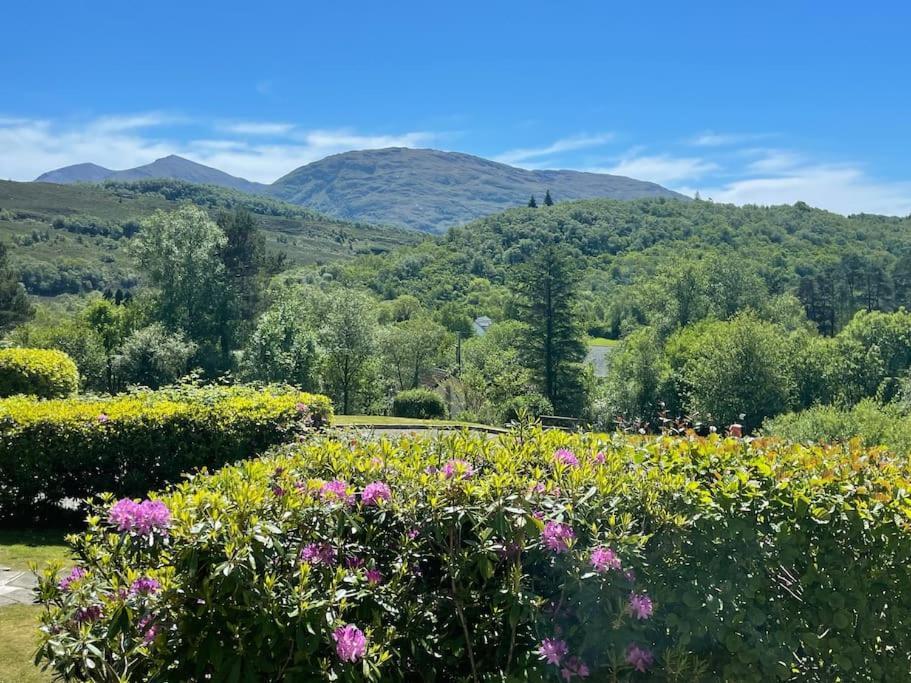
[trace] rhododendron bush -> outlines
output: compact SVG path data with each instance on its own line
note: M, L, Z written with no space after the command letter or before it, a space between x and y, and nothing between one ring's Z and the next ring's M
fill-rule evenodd
M496 440L464 433L390 441L326 435L186 482L152 499L101 498L84 534L71 538L79 565L64 573L47 570L39 588L44 610L40 659L64 676L84 680L502 681L651 680L907 680L911 614L908 467L883 453L842 448L811 448L737 439L572 435L521 429Z

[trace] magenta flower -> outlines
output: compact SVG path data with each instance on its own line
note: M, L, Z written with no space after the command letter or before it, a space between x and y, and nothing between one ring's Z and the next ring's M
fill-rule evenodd
M569 681L574 677L587 678L590 673L588 666L583 661L577 657L573 656L568 659L561 670L561 675L564 680Z
M549 663L553 665L559 665L564 656L568 655L568 648L567 644L564 640L544 638L541 642L539 646L538 652L541 657Z
M599 451L595 456L594 459L597 464L604 464L605 462L606 457L604 453Z
M323 484L321 491L321 496L325 501L332 502L340 502L351 506L354 502L354 495L349 492L349 486L346 481L338 480L334 480Z
M337 555L336 551L332 546L327 543L310 543L301 550L300 555L300 559L304 562L312 566L319 565L332 566L336 563Z
M596 572L602 573L608 570L621 570L621 561L611 548L597 547L591 553L590 563Z
M102 617L102 609L101 605L89 605L91 606L81 608L77 610L75 617L76 623L84 623L92 621L96 621Z
M281 497L285 495L285 489L277 484L272 486L272 490L273 494L277 497Z
M158 632L158 625L153 622L153 616L147 615L140 619L137 625L138 631L142 634L144 643L148 645L154 640Z
M68 575L59 581L58 586L62 591L69 591L72 584L80 580L88 574L82 567L74 566Z
M333 633L332 636L336 644L336 651L337 655L341 661L355 663L366 654L367 638L361 630L352 624L349 624L343 627L336 628Z
M106 424L109 420L109 416L105 413L103 412L98 415L98 422L102 424Z
M626 662L632 666L636 671L645 672L651 667L654 662L654 656L650 650L646 648L640 648L635 643L631 643L626 652Z
M474 469L471 464L464 460L458 459L454 459L447 462L442 469L445 479L451 479L455 478L468 479L474 475Z
M546 547L558 554L567 552L569 549L569 544L575 536L574 530L568 525L558 522L551 521L546 523L542 535Z
M377 481L369 484L364 488L361 496L361 500L364 505L379 505L381 501L389 501L392 495L390 487L384 482Z
M420 534L419 530L415 528L414 528L407 531L406 535L409 540L415 540Z
M556 451L554 455L555 460L563 464L574 467L579 465L579 461L573 452L574 451L565 448L561 448Z
M131 584L130 593L134 595L141 594L155 594L160 588L160 583L156 580L151 578L143 577L136 580Z
M364 560L362 558L354 556L350 556L345 559L345 564L347 568L352 569L357 569L361 568L364 564Z
M368 581L372 585L378 585L383 581L383 577L380 571L376 569L370 569L366 571L366 577Z
M629 598L629 607L631 614L641 621L647 619L653 614L653 604L650 598L645 594L639 594L632 592Z
M166 533L170 523L171 515L166 505L160 501L145 500L140 504L131 499L125 498L116 502L109 511L109 521L113 524L122 532L137 532L143 535L156 531Z

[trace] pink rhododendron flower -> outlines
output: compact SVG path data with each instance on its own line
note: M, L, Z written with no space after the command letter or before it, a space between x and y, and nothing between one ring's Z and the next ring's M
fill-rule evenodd
M377 585L381 583L383 579L383 577L380 571L376 569L370 569L366 571L366 577L369 583L373 585Z
M456 478L467 479L474 475L474 469L471 464L464 460L458 459L454 459L447 462L442 469L443 474L446 479L451 479Z
M130 593L134 595L139 594L152 594L157 592L160 588L160 583L156 580L151 578L143 577L136 580L131 584Z
M649 619L653 612L653 604L650 598L645 594L631 593L629 599L629 608L632 615L641 620Z
M75 617L76 623L84 623L92 621L96 621L102 617L102 609L101 605L89 605L91 606L81 608L77 610Z
M365 563L363 558L358 557L354 556L350 556L345 559L345 564L347 568L352 569L358 569L362 567Z
M608 570L621 570L621 561L614 551L610 548L598 547L591 552L590 563L596 572L602 573Z
M606 457L604 453L599 451L595 456L594 459L597 464L604 464L605 462Z
M566 465L574 467L579 465L579 460L571 450L562 447L555 452L554 456L557 461Z
M628 648L626 654L626 662L632 666L636 671L645 672L651 667L654 661L654 656L650 650L646 648L639 648L634 642Z
M553 665L559 665L561 661L568 653L568 648L567 644L564 640L544 638L539 645L538 653L544 660Z
M346 481L338 480L333 480L324 484L321 488L321 497L325 500L331 502L340 502L351 506L354 502L354 495L348 492L349 487Z
M98 415L98 422L102 424L106 424L109 420L109 416L105 413L103 412Z
M82 567L74 566L68 575L59 581L58 586L61 590L68 591L73 583L80 580L88 574Z
M138 631L142 634L144 643L149 644L154 640L158 632L158 625L154 623L152 616L148 615L141 618L138 623L137 626Z
M301 550L300 555L300 559L304 562L311 565L322 565L331 566L336 563L337 555L335 548L326 543L310 543Z
M116 502L109 511L109 521L117 527L120 532L128 531L137 532L144 535L153 531L166 532L170 523L171 515L166 505L160 501L145 500L140 504L131 499L125 498Z
M363 505L379 505L381 501L389 501L391 498L391 489L386 483L378 481L369 484L365 487L361 497Z
M418 537L420 533L418 529L414 528L409 530L406 534L407 538L410 540L414 540Z
M574 530L568 525L558 522L551 521L546 523L542 535L544 541L544 545L549 549L557 553L566 553L569 549L569 543L575 536Z
M337 655L341 661L355 663L366 654L367 639L363 632L358 628L351 624L335 629L332 636L336 644L336 649Z
M587 678L590 673L589 669L585 663L579 658L574 656L568 659L561 670L561 675L564 680L569 681L574 677Z

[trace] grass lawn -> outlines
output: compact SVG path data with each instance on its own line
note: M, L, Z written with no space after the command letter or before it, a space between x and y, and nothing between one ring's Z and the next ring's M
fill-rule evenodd
M51 675L42 672L32 663L36 644L37 618L40 610L38 606L17 604L0 607L0 683L45 683L51 680ZM63 540L65 533L58 531L26 531L0 530L0 567L7 567L17 570L27 570L30 562L35 562L40 566L55 560L66 563L70 560Z
M424 427L458 428L462 427L492 429L489 426L465 422L446 420L426 420L386 416L358 415L336 415L333 419L333 426L380 426L384 427L409 426L414 425Z
M587 346L611 347L616 346L619 342L619 340L613 339L609 339L601 337L588 337L586 341Z
M65 564L69 559L68 552L64 542L65 533L60 531L10 530L0 530L0 567L6 567L18 570L28 570L30 562L37 562L41 567L47 562L57 560Z
M37 620L41 607L26 605L13 605L0 608L0 683L45 683L52 680L50 675L39 670L33 663L33 657L37 644L36 640Z

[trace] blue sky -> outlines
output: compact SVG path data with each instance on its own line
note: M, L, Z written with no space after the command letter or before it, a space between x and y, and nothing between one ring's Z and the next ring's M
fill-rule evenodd
M134 2L6 3L0 54L0 177L27 180L50 168L85 161L125 169L174 152L249 179L269 182L300 165L346 149L404 145L463 151L530 168L567 168L621 173L721 201L761 203L806 202L841 212L911 213L911 51L908 47L910 3L782 2L625 3L597 2L392 2Z

